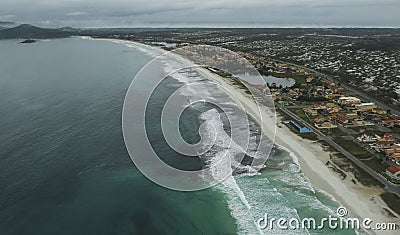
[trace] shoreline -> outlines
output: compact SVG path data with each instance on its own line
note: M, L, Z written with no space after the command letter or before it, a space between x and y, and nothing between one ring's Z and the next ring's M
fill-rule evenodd
M384 201L380 198L380 194L387 191L378 186L365 186L358 182L350 172L345 172L347 176L343 181L338 174L327 166L326 163L334 152L326 151L321 143L305 139L293 132L283 124L276 127L275 141L274 142L295 155L305 176L316 189L326 193L333 197L335 201L344 206L348 209L350 216L357 217L362 219L369 218L375 223L384 222L394 222L399 223L400 219L391 217L384 213L384 209L388 207ZM198 68L205 77L218 83L236 99L240 101L247 113L253 117L263 130L269 130L272 128L262 121L264 116L269 116L264 108L260 103L261 111L261 117L256 104L242 89L234 87L227 78L224 78L203 68ZM163 49L132 41L124 40L104 39L115 41L127 42L143 48L160 51L164 53L168 52ZM368 231L369 233L378 234L396 234L395 231L384 231L378 232ZM276 116L276 124L280 124L282 117L280 116ZM355 185L352 180L357 182Z

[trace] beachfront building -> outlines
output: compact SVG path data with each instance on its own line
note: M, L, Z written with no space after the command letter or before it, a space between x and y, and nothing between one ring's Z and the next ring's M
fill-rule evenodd
M306 127L302 127L297 123L296 122L291 120L291 121L288 122L288 124L295 128L300 134L311 133L313 133L313 131Z
M386 169L386 173L390 178L391 179L397 180L400 181L400 167L393 165L395 166L391 166Z

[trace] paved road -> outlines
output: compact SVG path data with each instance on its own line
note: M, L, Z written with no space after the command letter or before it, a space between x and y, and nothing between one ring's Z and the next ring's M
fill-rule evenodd
M312 130L323 140L340 152L354 163L365 171L374 178L385 186L387 191L394 193L400 196L400 185L396 185L386 180L386 178L372 169L335 142L329 137L313 126L302 119L282 105L277 103L277 107L280 109L296 121L302 125Z
M314 106L310 105L295 105L293 106L286 106L286 108L300 108L298 109L303 108L301 109L306 108L311 108Z

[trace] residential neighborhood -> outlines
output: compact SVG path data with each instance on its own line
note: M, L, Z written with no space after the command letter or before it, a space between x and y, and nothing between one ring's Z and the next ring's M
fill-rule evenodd
M369 166L394 183L400 183L394 175L386 172L392 172L393 166L400 167L400 117L389 110L361 97L344 88L338 83L334 82L309 71L297 67L292 65L270 61L265 61L249 54L243 53L241 54L250 60L262 72L267 71L268 74L284 74L296 79L296 84L291 87L280 87L269 84L271 93L277 103L281 104L286 107L302 119L333 139L337 143L347 143L345 149L357 157L364 160L368 166L368 161L375 161ZM308 133L308 131L304 131L301 126L292 120L287 123L295 127L299 134ZM376 165L376 161L381 162ZM387 171L390 167L392 171Z

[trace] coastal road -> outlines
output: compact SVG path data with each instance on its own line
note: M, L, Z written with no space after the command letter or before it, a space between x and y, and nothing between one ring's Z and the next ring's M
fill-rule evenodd
M301 109L306 108L311 108L314 106L310 105L292 105L290 106L286 106L286 108L303 108Z
M335 142L328 136L323 133L315 127L305 121L289 110L281 104L277 104L277 107L288 115L300 124L314 131L321 139L325 141L331 146L341 153L366 172L379 182L384 185L386 190L390 192L394 193L400 196L400 185L396 185L392 183L380 174L372 169L353 155L346 150Z

